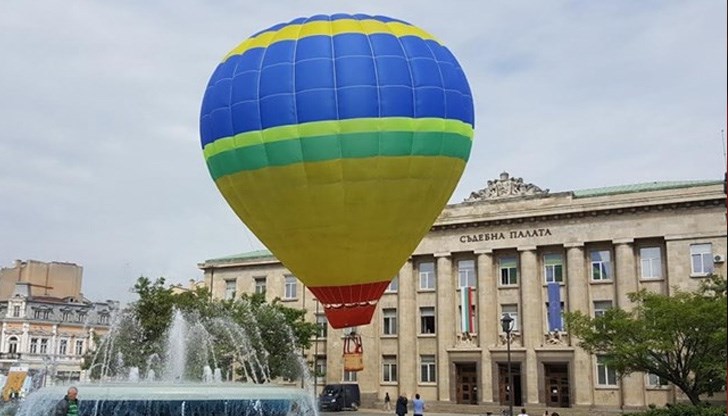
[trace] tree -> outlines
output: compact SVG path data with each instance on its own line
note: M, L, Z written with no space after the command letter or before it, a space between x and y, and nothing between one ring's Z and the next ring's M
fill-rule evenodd
M726 280L718 276L711 276L702 283L700 290L691 293L679 291L670 296L653 293L644 290L630 294L630 299L636 306L631 312L615 308L605 312L603 316L592 318L579 311L565 314L566 321L570 332L579 338L579 345L590 353L604 354L607 365L616 369L621 376L634 372L650 373L672 383L685 393L693 404L700 404L700 394L711 394L725 387L726 371L727 317Z

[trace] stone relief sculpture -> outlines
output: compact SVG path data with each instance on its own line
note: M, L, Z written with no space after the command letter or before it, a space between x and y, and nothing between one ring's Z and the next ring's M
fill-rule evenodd
M548 345L566 345L566 334L558 331L550 331L545 334L545 343Z
M528 195L548 194L548 189L543 190L537 186L530 183L524 183L523 178L511 178L507 172L503 172L497 180L488 180L486 188L471 193L470 197L466 198L464 202L469 202L510 197L514 197Z

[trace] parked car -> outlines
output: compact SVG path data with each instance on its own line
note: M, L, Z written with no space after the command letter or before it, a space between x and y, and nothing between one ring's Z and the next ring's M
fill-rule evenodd
M361 402L359 385L354 383L348 383L344 384L334 384L326 385L319 397L319 410L326 411L341 411L346 409L357 410Z

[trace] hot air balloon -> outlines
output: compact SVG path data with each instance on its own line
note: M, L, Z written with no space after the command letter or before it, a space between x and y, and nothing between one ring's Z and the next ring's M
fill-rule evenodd
M471 149L474 124L472 95L463 71L452 53L430 34L406 22L382 16L337 14L295 19L258 32L231 50L213 72L202 101L200 129L205 161L218 188L236 214L272 253L309 288L325 308L329 323L334 329L369 324L381 295L429 229L451 195L463 171Z

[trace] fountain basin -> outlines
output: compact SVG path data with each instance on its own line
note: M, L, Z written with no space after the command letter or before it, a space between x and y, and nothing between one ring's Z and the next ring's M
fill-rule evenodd
M212 416L292 416L315 415L310 395L302 389L269 385L255 385L235 383L225 384L174 384L146 383L124 384L105 383L78 385L80 406L79 411L80 416ZM29 396L21 406L17 415L35 416L52 414L53 407L66 393L68 386L55 386L41 389Z

